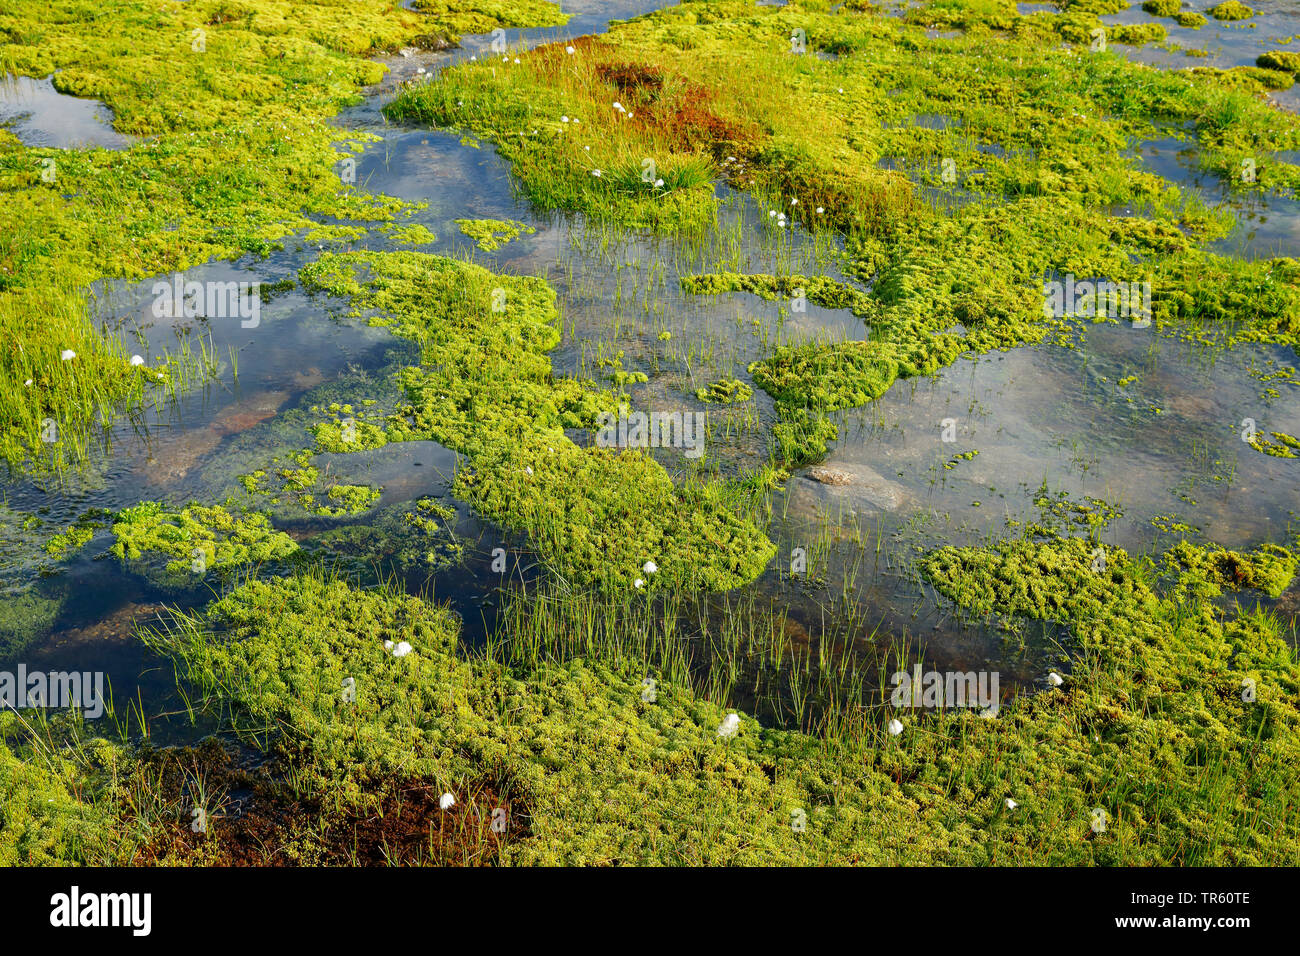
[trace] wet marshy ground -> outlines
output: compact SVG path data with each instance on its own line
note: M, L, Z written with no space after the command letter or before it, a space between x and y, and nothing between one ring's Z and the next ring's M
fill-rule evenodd
M1295 362L1292 349L1258 343L1221 347L1120 322L1078 322L1067 340L965 357L929 376L899 380L873 403L831 414L840 434L823 462L796 469L767 496L776 556L758 580L727 594L660 600L643 613L677 617L691 667L710 688L727 687L728 703L776 726L808 728L822 703L788 695L790 656L715 638L728 619L759 621L771 644L806 652L828 673L852 659L850 690L869 705L881 705L886 675L905 660L941 670L999 672L1002 698L1044 687L1045 674L1072 669L1068 628L960 613L917 572L917 553L940 545L985 545L1032 521L1080 534L1070 502L1104 501L1105 520L1084 529L1099 543L1156 555L1184 537L1240 550L1288 539L1300 489L1293 460L1260 453L1241 439L1247 420L1262 433L1300 434L1300 389L1277 371ZM745 402L703 405L695 393L725 379L752 382L747 367L784 343L862 340L867 326L849 311L737 293L701 297L682 291L681 277L712 272L821 274L845 281L838 238L797 225L774 232L768 202L719 182L719 228L704 236L666 237L534 210L493 145L456 132L389 124L380 111L406 84L437 83L439 71L458 61L502 54L486 34L447 51L406 50L381 57L389 74L335 120L340 133L377 136L354 163L357 186L420 205L400 227L372 229L345 249L406 250L408 226L421 225L437 237L418 250L467 259L506 276L540 276L557 290L562 339L550 355L556 375L621 382L638 410L709 413L708 455L698 460L673 447L653 451L673 478L743 476L767 463L776 404L758 387ZM155 281L103 281L92 289L95 324L150 362L166 349L202 354L207 368L192 387L106 428L85 469L52 476L10 475L0 497L15 512L37 517L31 536L47 538L98 509L114 513L143 501L216 503L247 491L241 478L303 448L297 429L312 408L392 399L391 372L420 360L415 344L348 316L343 300L302 290L298 271L335 246L298 234L267 256L187 268L185 279L206 283L256 282L269 290L252 325L235 317L158 315ZM332 518L272 501L275 526L310 548L332 535L333 562L370 583L391 579L452 609L462 622L461 640L480 649L528 617L518 608L550 583L532 542L481 517L450 492L463 458L427 439L316 459L329 480L377 488L378 499L363 514ZM136 628L209 602L225 581L174 588L107 553L113 535L102 525L75 557L35 564L20 550L0 568L0 617L22 641L0 666L104 671L115 701L104 732L190 746L214 728L193 713L169 663L136 640ZM1237 217L1237 227L1214 248L1247 259L1300 252L1300 206L1288 199L1236 193L1195 167L1195 139L1172 129L1167 137L1129 144L1147 169ZM49 80L16 79L0 87L0 125L31 146L127 148L102 104L60 95ZM1274 3L1245 26L1211 20L1196 31L1165 22L1172 41L1208 54L1116 45L1123 55L1162 67L1246 65L1300 29L1300 4ZM384 862L375 847L388 845L401 862L423 862L435 792L416 782L375 818L357 819L333 862ZM176 758L207 761L210 778L249 803L224 863L266 862L257 847L287 819L315 811L255 797L262 769L210 748ZM664 4L580 1L566 27L504 31L509 51L593 33ZM384 547L384 522L423 498L450 510L429 553L401 561ZM496 845L465 807L446 823L433 862L492 861ZM490 251L461 231L456 219L516 220L532 229ZM507 799L508 780L477 781L489 809ZM185 853L184 833L145 854L156 861ZM963 202L959 188L917 190L935 204ZM1155 19L1136 6L1105 23L1150 23ZM1280 110L1300 106L1292 89L1271 95ZM914 125L942 130L945 117L923 116ZM169 787L182 794L184 773L171 766ZM1269 604L1294 613L1294 591ZM573 441L590 447L595 436L572 431Z
M996 666L1008 691L1033 685L1050 666L1063 666L1062 649L1045 636L1013 642L995 626L957 620L913 574L909 554L918 543L979 543L1036 514L1039 494L1102 498L1121 513L1103 532L1104 541L1134 550L1159 550L1174 525L1231 548L1283 538L1297 497L1291 462L1257 453L1239 440L1241 419L1254 418L1265 431L1300 432L1300 396L1288 381L1266 396L1268 370L1287 363L1287 350L1262 345L1215 351L1123 324L1081 325L1072 347L1049 344L961 360L930 378L899 382L873 405L835 415L842 435L823 464L796 472L772 500L778 559L748 590L759 603L786 610L788 629L806 641L830 632L829 609L850 604L865 633L834 638L866 647L881 633L940 667ZM838 275L834 244L797 228L774 238L763 226L763 204L742 193L726 193L718 235L692 241L619 235L575 217L539 217L519 200L507 165L490 146L443 131L392 127L378 110L406 82L436 82L437 70L461 58L489 54L490 37L470 37L461 49L388 56L389 77L338 118L338 127L381 136L358 160L355 178L368 189L426 205L412 218L439 237L422 251L468 257L504 274L544 276L559 292L564 338L552 355L557 374L600 378L613 366L649 377L628 389L639 408L673 410L699 407L685 397L711 381L738 377L773 344L811 339L856 339L865 334L861 319L813 304L798 312L744 293L695 298L680 291L678 276L724 268L747 273L781 269ZM213 378L143 419L115 425L86 473L45 481L13 477L4 491L9 505L63 528L91 508L120 509L149 498L174 504L221 499L258 460L294 450L278 444L273 423L286 411L331 400L347 401L351 386L402 360L407 347L387 333L341 318L338 304L293 288L264 303L257 328L243 328L237 319L168 319L153 314L153 281L103 284L94 290L97 322L145 353L202 338L219 365ZM48 669L93 664L109 673L117 697L168 710L173 678L131 640L131 621L150 619L164 604L198 605L210 592L162 593L103 553L104 531L89 548L37 589L61 603L46 633L26 650L27 659ZM506 547L515 579L536 577L527 542L482 521L447 495L457 456L433 442L416 442L351 456L326 456L338 477L382 489L379 509L431 495L457 508L455 533L465 548L454 565L411 577L463 616L467 640L492 631L504 574L493 568L495 548ZM21 80L4 93L5 122L25 142L122 146L99 105L57 95L47 82ZM724 475L762 461L773 413L770 399L758 391L751 403L712 410L709 467ZM1300 217L1291 201L1208 197L1233 203L1241 218L1240 253L1293 253ZM186 271L188 280L282 282L320 252L320 246L292 240L264 260L216 263ZM1246 63L1266 36L1297 26L1289 11L1275 10L1250 31L1211 22L1194 37L1215 65ZM567 27L506 32L509 44L534 44L601 29L606 18L631 16L655 4L580 7ZM1136 146L1151 171L1213 194L1179 154L1188 146L1174 137ZM459 218L521 220L536 229L494 251L481 251L452 221ZM295 537L372 517L332 522L301 515L287 524ZM815 556L811 582L788 573L796 548ZM671 473L696 467L678 449L656 453ZM402 248L372 233L359 248ZM1124 22L1151 18L1134 8Z

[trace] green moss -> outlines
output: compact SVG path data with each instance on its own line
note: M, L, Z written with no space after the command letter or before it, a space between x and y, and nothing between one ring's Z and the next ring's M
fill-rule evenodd
M12 0L0 16L0 60L7 72L36 77L51 76L58 92L101 99L113 110L115 129L142 139L125 150L26 148L6 134L0 149L0 188L7 226L0 240L0 323L18 346L0 350L0 455L15 466L42 449L42 421L53 418L68 437L86 436L99 418L147 399L142 372L128 364L122 343L102 337L90 321L84 290L94 281L182 271L210 259L267 254L287 237L304 229L332 241L360 234L356 220L387 221L402 204L388 197L368 195L345 183L337 168L376 138L364 133L341 134L328 121L385 72L369 55L411 44L440 47L462 26L486 30L501 24L521 25L535 16L548 24L565 21L556 6L534 0L521 7L492 0L467 0L428 18L387 0L195 0L185 3L150 0L108 6L69 0ZM54 449L75 460L85 449L70 439ZM75 350L75 363L60 362L62 349Z
M867 732L831 746L804 734L767 729L742 714L738 736L724 741L716 732L726 711L665 680L647 700L640 670L578 660L515 672L486 660L460 657L452 615L395 591L362 591L314 577L248 582L198 615L148 637L155 648L178 659L182 672L249 734L281 728L272 744L300 792L331 814L376 806L392 789L417 783L462 795L463 782L493 775L529 808L529 830L502 849L505 863L948 863L1261 865L1289 860L1294 852L1299 669L1273 619L1251 611L1227 617L1214 602L1223 574L1213 560L1178 569L1166 595L1153 590L1143 566L1116 549L1102 549L1084 540L1009 542L993 548L944 548L923 557L923 574L969 611L1032 617L1068 625L1077 657L1066 685L1007 703L994 721L961 712L907 718L901 737ZM1105 833L1088 833L1097 806L1108 813ZM404 639L411 653L396 659L384 646ZM1238 691L1248 677L1259 695L1248 702ZM807 826L791 827L794 810L802 810ZM1274 590L1283 576L1271 567L1266 577ZM344 699L345 678L355 687L355 700Z
M1247 19L1254 16L1254 10L1237 0L1226 0L1205 11L1216 20L1225 21L1233 21Z
M1271 441L1258 433L1248 444L1257 451L1274 457L1291 459L1300 457L1300 440L1285 433L1275 431L1270 433L1276 441Z
M1062 0L1060 6L1069 12L1084 13L1089 13L1097 15L1108 15L1122 12L1132 6L1125 0Z
M1187 28L1198 29L1203 26L1208 22L1207 18L1201 14L1193 11L1175 13L1173 16L1176 22L1181 26Z
M1211 67L1200 67L1189 70L1190 74L1211 79L1226 88L1237 89L1257 94L1266 90L1278 90L1289 89L1295 82L1292 74L1275 69L1242 66L1224 70Z
M951 470L964 461L970 461L979 455L977 448L953 455L944 465L945 470Z
M1181 0L1146 0L1142 4L1143 10L1156 16L1171 17L1175 16L1179 11L1181 7Z
M125 827L117 820L110 794L98 794L102 799L91 800L91 792L102 789L88 772L84 761L79 763L39 745L12 749L5 742L27 737L17 714L0 711L0 816L0 866L39 866L106 865L121 862L116 851L125 841ZM109 761L112 748L99 740L83 748L83 755Z
M899 365L887 344L873 341L828 344L810 344L778 348L770 358L751 364L749 370L756 384L780 402L794 406L833 410L853 407L871 402L886 392L899 373Z
M776 407L778 418L772 430L775 457L787 467L795 467L819 460L827 454L829 442L835 440L838 435L837 427L827 418L825 411L779 403Z
M381 581L389 569L403 573L417 569L428 574L445 570L463 561L464 547L454 533L456 510L428 497L384 508L365 523L348 525L314 536L306 546L310 552L354 574L376 574Z
M443 24L458 33L475 34L487 33L497 27L523 28L530 27L559 26L568 22L570 14L564 13L559 5L543 0L473 0L467 3L462 0L413 0L412 8L433 17L436 23Z
M62 559L82 549L92 538L97 530L107 526L107 519L110 513L98 508L83 515L72 525L63 531L53 536L45 543L44 550L50 556Z
M1266 544L1248 553L1213 547L1199 548L1183 540L1173 547L1166 559L1183 569L1196 571L1219 587L1233 590L1256 589L1275 599L1290 585L1300 564L1300 559L1294 551L1274 544Z
M1260 55L1256 61L1256 65L1261 68L1287 72L1293 74L1300 74L1300 54L1287 51L1271 51Z
M596 427L598 413L615 411L619 397L577 380L555 378L548 354L560 340L554 290L541 279L500 277L479 266L425 253L353 253L326 256L301 270L305 288L348 298L351 315L418 343L422 361L395 374L405 400L364 434L354 422L358 444L429 439L466 456L468 467L458 472L453 490L489 520L527 532L547 563L567 579L602 588L631 588L646 561L653 560L660 569L649 585L727 589L756 578L775 552L775 546L748 519L716 507L716 491L708 487L676 489L664 468L641 452L578 447L563 430ZM325 448L348 450L338 419L344 408L316 429Z
M875 14L766 7L716 0L669 8L623 23L569 55L564 46L542 47L507 71L469 63L397 98L392 115L471 129L497 143L534 202L597 216L641 222L645 195L592 184L591 166L607 172L624 159L680 160L688 150L716 176L788 209L794 226L843 232L854 286L807 280L809 302L829 290L871 326L873 339L891 344L902 375L932 372L961 354L1036 342L1056 331L1043 314L1042 279L1070 274L1152 285L1156 325L1205 339L1295 338L1283 318L1300 310L1293 268L1282 259L1243 264L1203 250L1231 230L1231 219L1126 157L1130 142L1165 135L1170 123L1190 124L1201 168L1242 189L1291 193L1300 182L1300 167L1261 159L1300 145L1294 119L1269 108L1256 94L1282 81L1268 74L1159 71L1115 57L1060 49L1060 38L1087 44L1098 15L1123 4L1069 4L1061 15L1016 16L1013 4L945 0L908 9L905 22ZM799 278L719 276L688 280L688 292L742 290L791 299ZM914 184L951 190L939 177L939 156L954 159L967 202L935 209L920 202ZM794 56L777 39L797 28L834 59ZM1108 28L1112 40L1138 42L1162 36L1163 27L1147 24ZM1261 157L1257 181L1241 182L1241 157ZM967 25L958 37L929 37L920 26ZM691 220L662 205L658 222L689 229ZM768 78L761 99L744 94L755 69ZM922 115L945 117L940 129L913 122Z
M1163 25L1151 23L1141 23L1139 24L1116 24L1107 28L1108 37L1114 42L1137 46L1162 41L1167 37L1167 31Z
M117 513L112 529L116 539L111 551L120 559L138 561L150 553L173 559L165 565L166 580L171 583L192 584L199 582L209 571L222 572L287 558L299 548L285 533L275 531L265 516L256 512L234 513L221 506L205 506L195 503L176 511L156 502L145 502Z
M701 402L727 405L749 401L753 395L752 389L745 383L737 379L728 379L714 382L707 386L696 390L696 396Z
M382 496L382 489L331 481L322 475L319 468L310 463L312 456L308 449L286 455L289 462L299 467L272 468L269 474L264 468L239 477L240 483L249 494L265 497L273 506L289 502L315 516L337 518L358 515L372 508ZM346 450L358 450L353 446L348 446ZM340 443L347 445L340 436Z
M457 219L456 223L460 228L461 232L475 241L479 248L485 251L493 251L524 234L532 234L536 232L534 227L515 220Z
M419 222L392 228L390 235L392 242L398 245L410 246L431 244L437 241L437 236Z

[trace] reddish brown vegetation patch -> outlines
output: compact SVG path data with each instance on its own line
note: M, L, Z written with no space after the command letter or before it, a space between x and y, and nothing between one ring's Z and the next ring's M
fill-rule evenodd
M531 818L526 803L505 778L494 775L453 792L457 802L445 811L438 805L443 791L424 781L396 782L370 809L328 813L313 801L295 797L266 765L253 765L238 750L211 739L194 748L159 751L148 760L149 777L166 806L174 807L175 817L155 824L151 841L139 850L134 862L141 865L288 866L491 865L498 862L502 845L527 837ZM203 805L202 825L196 829L193 807Z

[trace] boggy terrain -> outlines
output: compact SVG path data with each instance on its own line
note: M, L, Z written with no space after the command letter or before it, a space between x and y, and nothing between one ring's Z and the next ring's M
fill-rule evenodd
M175 671L175 687L110 703L106 719L10 707L0 717L0 862L165 864L800 863L839 864L1287 864L1300 848L1294 579L1300 547L1289 528L1223 547L1174 514L1152 517L1159 547L1120 547L1107 537L1122 508L1050 492L1042 473L1020 473L1037 515L982 534L946 533L912 487L825 457L857 440L852 412L978 358L1021 349L1083 350L1099 325L1172 343L1223 364L1263 355L1273 398L1291 383L1300 315L1300 261L1233 249L1239 201L1287 205L1300 182L1297 119L1268 100L1300 71L1282 36L1249 65L1154 68L1120 52L1170 42L1162 19L1201 33L1251 21L1249 7L1146 4L1138 22L1121 0L1071 0L1026 15L1006 0L933 0L903 7L696 0L613 24L606 34L480 46L433 73L400 65L496 28L563 26L569 17L548 3L232 0L19 3L0 17L3 69L105 103L128 142L119 149L32 146L0 127L0 335L0 436L16 500L0 507L0 671L69 641L74 585L94 567L144 594L130 641ZM331 374L305 372L261 403L234 403L196 435L175 480L121 505L122 422L155 428L186 395L238 376L238 352L140 329L136 343L96 319L86 291L98 282L180 274L214 258L277 266L260 297L299 296L321 337L345 330L371 349ZM779 326L729 358L647 320L633 350L566 317L556 290L573 291L553 259L521 276L507 257L559 225L584 238L675 243L676 269L649 282L651 296L776 306ZM1012 691L982 706L891 706L891 674L937 658L974 677L974 651L929 651L856 582L868 562L995 645ZM513 210L466 199L433 233L421 197L371 191L355 169L404 130L444 130L510 165ZM811 487L825 504L846 488L875 502L875 534L843 510L791 534L791 504ZM1190 143L1196 172L1220 194L1154 172L1132 146L1169 136ZM1300 440L1234 420L1214 426L1262 464L1284 470ZM610 417L676 410L664 443L601 440ZM381 111L399 129L336 119L382 79L389 61L404 77ZM685 414L708 419L705 458L674 457ZM940 475L973 467L980 450L944 441ZM850 334L792 332L810 305ZM756 232L757 254L687 255L727 248L734 230ZM1279 507L1297 501L1295 477L1277 470ZM402 477L431 461L451 472L433 482Z

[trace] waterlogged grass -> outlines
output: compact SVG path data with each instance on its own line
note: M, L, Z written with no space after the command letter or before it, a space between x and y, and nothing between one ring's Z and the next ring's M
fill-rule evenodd
M34 865L65 865L77 863L120 863L119 850L130 842L113 808L118 796L111 774L102 772L114 763L113 747L102 740L89 743L77 753L58 752L33 737L33 728L11 711L0 712L0 806L0 866ZM17 738L28 741L11 749L5 743Z
M375 811L414 786L468 800L485 779L513 795L510 810L527 816L493 847L502 863L587 863L1279 865L1296 853L1296 735L1300 666L1274 615L1252 603L1251 594L1276 594L1289 584L1298 562L1295 551L1273 545L1242 553L1182 544L1158 561L1058 534L980 547L941 548L923 555L919 570L970 615L1003 615L1063 625L1069 635L1072 669L1062 683L1005 703L997 714L862 710L851 699L820 734L771 729L741 713L736 736L721 736L728 686L713 685L720 698L656 671L631 634L605 646L594 629L585 642L574 625L586 611L591 627L602 621L601 598L568 594L562 639L576 653L555 657L524 628L537 615L510 616L499 640L507 654L467 655L457 644L457 622L447 611L392 588L364 590L319 574L244 583L205 609L145 633L150 647L172 657L199 702L272 756L273 773L258 798L311 808L320 818L298 832L284 852L310 861L310 843L338 842L341 822ZM94 772L85 748L43 754L10 722L5 733L24 761L0 749L0 782L12 807L0 823L0 844L13 862L103 862L178 824L157 812L132 774ZM215 814L200 857L219 852L238 831ZM893 716L903 728L895 735L882 727Z
M578 446L565 429L596 430L599 413L612 413L622 398L589 382L554 377L548 352L560 342L554 290L541 279L500 277L479 266L429 254L357 252L325 256L301 270L304 288L347 298L352 315L418 343L422 364L401 369L395 376L406 399L380 420L338 408L314 430L320 449L345 453L397 441L433 440L465 456L468 466L458 471L452 491L489 521L526 532L548 565L560 576L581 585L618 589L679 587L725 590L754 580L775 554L775 547L753 521L724 507L722 491L713 484L693 482L677 487L666 470L644 451ZM644 571L650 561L658 571Z
M1300 271L1293 259L1239 261L1205 251L1232 228L1231 216L1141 167L1135 144L1185 128L1200 166L1235 189L1293 195L1300 168L1277 156L1300 142L1295 119L1268 106L1258 93L1290 82L1276 70L1161 71L1089 48L1089 30L1112 5L1071 3L1059 14L1017 15L1012 3L980 4L947 0L910 9L904 20L813 3L760 7L734 2L689 2L614 26L607 36L536 49L505 69L486 62L458 64L439 80L406 90L387 110L392 119L466 129L495 142L535 204L629 224L690 231L713 218L713 180L745 188L771 209L765 229L834 229L845 236L848 270L869 292L819 277L703 275L683 284L693 292L741 291L849 308L865 320L884 369L897 362L899 375L927 374L967 353L1036 343L1060 328L1059 315L1044 314L1043 281L1071 275L1151 286L1151 316L1156 328L1216 342L1262 341L1294 346L1300 305ZM803 395L790 394L800 378L785 371L803 353L778 353L768 380L783 389L781 451L802 413L819 420L825 404L872 397L876 391L815 374L817 367L837 372L848 351L830 342L823 360L805 363ZM701 166L700 182L686 190L657 185L662 169ZM814 457L824 425L792 446L800 457ZM965 27L957 37L927 37L922 26ZM645 165L647 178L615 176ZM1246 159L1255 164L1254 178L1240 175ZM806 40L806 54L794 52L792 38Z
M1020 16L1012 0L931 0L888 18L866 5L693 0L580 41L464 63L401 94L390 117L459 128L497 143L533 203L611 224L693 233L715 222L717 182L750 191L773 247L798 228L843 242L843 281L766 265L755 275L719 270L682 278L684 291L847 310L865 322L862 341L776 341L748 372L776 402L770 465L731 482L677 476L648 453L593 446L602 413L631 411L621 350L595 359L612 387L553 373L561 319L549 284L415 251L327 253L300 271L302 289L411 344L376 381L352 374L228 449L225 492L339 521L297 543L256 510L150 502L58 526L0 508L0 655L25 645L60 613L62 593L29 581L111 529L113 554L169 589L222 584L212 604L143 633L150 648L174 659L187 701L269 754L247 820L214 816L207 836L186 837L191 802L221 807L197 775L171 793L150 753L0 714L0 863L264 862L268 835L284 863L361 862L358 824L377 820L387 862L581 863L1282 865L1297 857L1300 661L1271 601L1289 589L1300 563L1295 543L1234 550L1182 541L1157 557L1131 555L1100 540L1118 507L1039 492L1040 518L1000 544L930 549L904 559L958 614L1056 634L1066 674L1004 704L996 715L891 710L880 679L850 648L871 632L862 607L837 605L816 648L792 621L725 592L755 580L777 552L761 524L766 492L837 437L827 413L873 402L898 378L929 374L965 355L1067 338L1067 319L1043 312L1043 281L1072 276L1151 284L1155 327L1212 343L1296 344L1300 265L1290 259L1243 262L1206 252L1232 219L1140 167L1134 146L1170 134L1192 138L1201 168L1238 190L1292 196L1300 169L1273 156L1298 147L1296 121L1261 100L1298 71L1286 53L1265 54L1256 67L1159 72L1089 48L1092 31L1125 0L1064 0L1058 12ZM263 253L300 228L321 244L351 241L375 220L398 246L434 242L424 226L395 226L399 202L342 189L332 165L344 156L324 122L379 73L357 56L466 30L563 21L550 4L416 0L433 21L379 0L142 2L101 16L60 0L52 18L25 0L0 18L0 63L107 102L142 143L123 152L30 150L0 131L0 187L16 209L13 235L0 241L0 332L0 419L15 463L62 401L104 418L123 399L139 400L158 370L131 365L86 325L80 290L96 277L175 271L211 257ZM314 453L362 453L403 441L435 441L461 457L450 491L490 523L526 533L548 574L512 594L485 650L466 650L454 614L393 584L362 590L354 580L446 571L464 560L456 509L431 497L375 510L378 489L334 482ZM457 226L488 252L530 230L523 222L458 219ZM725 376L694 391L712 415L754 398L747 383ZM1161 40L1163 26L1107 25L1111 43ZM47 361L52 327L75 337L76 360ZM1275 431L1257 450L1291 458L1297 440ZM510 826L490 836L484 816L500 805ZM1178 5L1152 1L1149 12L1184 20ZM56 327L30 318L55 302ZM5 375L40 399L25 407ZM446 831L478 835L447 850ZM402 853L386 856L402 820Z
M12 0L0 14L0 72L52 78L56 91L103 100L113 111L115 129L142 139L126 150L29 148L7 133L0 138L0 198L5 210L0 259L0 457L17 466L40 448L50 420L69 434L58 447L73 462L84 456L84 434L123 405L143 401L151 381L120 343L102 338L89 321L84 290L95 279L171 274L211 259L266 254L297 230L340 228L338 220L390 221L400 203L346 186L339 166L374 137L341 134L326 121L384 75L384 67L363 57L410 44L441 47L462 30L565 20L555 6L535 0L524 7L485 0L434 6L432 17L403 9L395 0L142 0L132 3L89 4L76 0ZM60 360L65 349L76 353L76 360Z
M386 782L413 776L451 791L490 772L515 784L530 805L530 834L504 851L505 862L660 863L1280 863L1294 856L1297 664L1272 615L1255 609L1222 613L1213 599L1236 583L1221 560L1183 552L1166 586L1156 589L1151 568L1112 548L1100 573L1088 541L1070 539L978 549L942 549L925 559L925 574L967 609L1060 621L1072 627L1079 656L1068 682L1009 705L992 721L970 714L905 718L903 733L894 738L868 725L831 740L762 728L745 716L732 740L717 734L726 710L660 680L647 695L642 671L578 659L513 672L489 661L458 656L452 618L412 597L310 578L248 583L198 616L152 636L154 646L177 657L185 674L218 698L249 735L275 728L275 752L297 768L296 786L338 808L381 798ZM396 659L383 643L404 638L413 652ZM1104 833L1091 830L1098 806L1107 814ZM347 677L355 681L355 703L342 699ZM1233 558L1235 568L1260 561L1259 554ZM1270 552L1268 582L1282 581ZM801 809L807 822L802 832L790 824ZM1256 696L1242 700L1249 680Z

